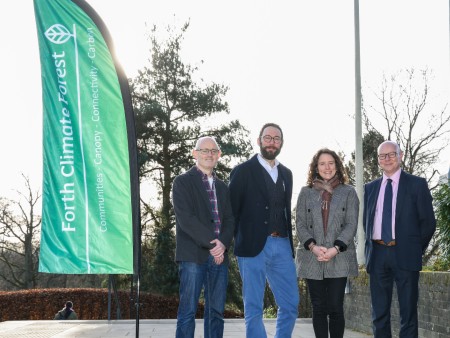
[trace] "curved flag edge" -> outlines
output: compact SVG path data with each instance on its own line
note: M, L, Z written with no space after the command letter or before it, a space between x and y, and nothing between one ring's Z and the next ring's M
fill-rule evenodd
M100 32L110 52L117 74L123 101L127 130L130 173L130 183L132 203L133 252L133 266L135 277L139 279L141 263L141 238L140 215L140 201L137 147L134 110L133 111L132 100L127 77L116 57L112 37L106 25L102 19L93 8L85 0L71 0L87 14L95 24Z

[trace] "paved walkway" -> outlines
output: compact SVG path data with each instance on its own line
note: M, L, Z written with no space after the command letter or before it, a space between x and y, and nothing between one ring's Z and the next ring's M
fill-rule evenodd
M132 320L121 320L117 321L95 320L59 321L42 320L38 321L12 321L0 322L0 337L11 338L19 337L46 338L66 337L79 338L106 338L137 337L136 332L136 321ZM171 338L175 337L176 320L172 319L166 319L164 320L140 320L139 325L139 337L146 338ZM224 338L245 338L245 324L243 319L225 319ZM298 319L292 337L295 338L315 338L312 326L311 319ZM266 319L264 321L269 338L273 338L275 331L275 319ZM346 330L344 337L349 338L367 338L371 336L350 330ZM203 320L196 320L196 333L195 338L203 338Z

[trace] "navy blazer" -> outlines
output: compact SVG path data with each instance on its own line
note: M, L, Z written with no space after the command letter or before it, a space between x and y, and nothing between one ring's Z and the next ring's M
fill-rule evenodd
M436 222L432 204L432 197L425 179L407 173L402 170L400 177L397 195L395 225L395 239L396 243L395 252L398 267L405 270L414 271L420 271L422 268L422 256L426 249L436 229ZM382 179L381 177L365 185L364 190L364 206L363 219L366 243L365 247L366 265L367 272L370 272L372 268L372 256L373 244L372 240L375 211Z
M176 261L187 261L199 264L205 263L210 254L208 251L214 247L210 242L216 238L210 199L195 165L189 171L176 177L173 184L172 193L172 197L176 220ZM221 222L221 231L218 239L228 248L231 244L233 238L234 222L230 201L229 190L226 184L218 178L215 183L217 201L219 214ZM226 253L224 263L229 262Z
M259 254L263 249L265 245L269 231L270 212L269 207L269 194L262 170L265 170L258 161L257 155L254 155L251 159L235 167L230 174L230 184L229 184L232 208L235 220L235 236L234 255L244 257L253 257ZM293 257L294 251L292 236L291 205L293 180L291 171L280 163L278 169L279 179L283 179L285 190L286 207L285 211L288 227L287 231L290 241Z

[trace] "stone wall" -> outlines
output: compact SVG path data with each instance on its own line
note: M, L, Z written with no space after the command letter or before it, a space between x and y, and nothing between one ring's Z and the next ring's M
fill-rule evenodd
M450 337L450 273L446 272L421 272L419 283L419 302L418 306L419 326L419 337L428 338L446 338ZM359 276L349 280L349 285L348 292L345 296L345 309L346 327L362 332L372 334L371 315L371 300L370 295L368 274L364 271L360 271ZM394 288L393 300L391 312L392 330L393 337L398 337L399 329L399 313L396 289Z

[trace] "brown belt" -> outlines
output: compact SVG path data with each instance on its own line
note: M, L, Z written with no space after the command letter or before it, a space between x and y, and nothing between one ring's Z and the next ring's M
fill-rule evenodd
M388 246L395 246L396 244L395 240L389 241L391 242L386 243L382 240L373 240L373 242L374 242L381 245Z
M281 234L278 232L274 232L269 235L272 237L281 237Z

